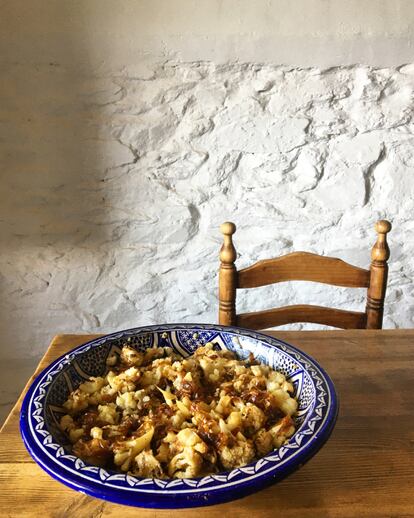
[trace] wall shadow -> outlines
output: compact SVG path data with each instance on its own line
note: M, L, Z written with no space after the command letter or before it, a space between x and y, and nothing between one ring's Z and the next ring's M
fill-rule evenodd
M102 244L110 241L105 203L105 175L108 169L116 165L107 157L112 150L107 135L103 135L98 123L109 96L116 101L119 88L109 82L104 83L93 70L88 70L89 50L85 47L87 23L81 25L71 20L75 6L69 2L16 2L2 3L0 35L2 78L0 85L0 171L0 331L2 338L1 357L13 362L12 389L6 361L0 368L0 405L3 415L20 392L48 344L50 337L71 327L75 333L82 325L74 319L76 311L66 312L72 303L69 271L72 265L86 263L85 256L92 257ZM71 22L76 30L70 30Z
M19 32L27 45L14 51L6 46L1 55L8 60L3 65L3 80L0 85L2 102L0 110L2 126L1 145L4 151L1 165L2 177L0 199L2 231L1 245L24 247L57 245L63 243L76 245L86 239L90 242L100 241L104 236L105 229L102 223L103 212L96 211L96 207L102 206L103 190L102 169L105 158L105 142L101 137L96 122L100 115L99 106L94 100L96 78L87 72L85 57L89 51L79 45L85 38L58 25L71 15L71 3L47 3L47 8L39 8L38 4L23 6L17 2L8 4L3 23L7 32ZM40 54L35 57L30 52L31 41ZM11 47L16 39L10 34Z

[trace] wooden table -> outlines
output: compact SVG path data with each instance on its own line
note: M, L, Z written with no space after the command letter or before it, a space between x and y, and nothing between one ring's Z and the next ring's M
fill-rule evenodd
M127 507L101 501L74 491L55 481L34 463L26 451L19 434L18 419L21 397L9 416L0 433L0 517L74 517L78 518L129 517L223 517L252 518L267 516L324 518L329 517L414 517L414 330L359 331L332 331L278 332L268 333L294 344L317 359L333 378L340 398L340 413L336 427L329 441L317 455L300 470L278 484L241 500L210 507L175 511L147 510ZM36 372L42 369L57 357L79 344L91 339L92 335L59 335L53 340Z

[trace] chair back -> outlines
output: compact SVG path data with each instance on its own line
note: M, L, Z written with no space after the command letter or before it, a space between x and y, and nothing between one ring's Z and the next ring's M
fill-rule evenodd
M306 252L295 252L277 258L262 260L238 272L235 263L237 255L232 237L236 230L234 223L228 222L222 224L220 228L224 239L220 252L219 289L219 323L223 325L233 325L255 329L260 329L298 322L316 323L346 329L381 329L382 325L388 270L387 260L390 254L386 236L391 229L391 223L385 220L381 220L376 223L377 240L371 251L371 264L369 270L352 265L339 259ZM294 305L242 314L236 314L236 291L240 288L253 288L281 282L295 280L309 281L350 288L367 288L367 299L365 313L312 305Z

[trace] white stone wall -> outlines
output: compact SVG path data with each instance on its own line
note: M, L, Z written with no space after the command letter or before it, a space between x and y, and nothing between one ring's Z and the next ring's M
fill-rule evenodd
M3 88L0 118L4 124L1 209L2 232L0 321L2 336L1 356L19 361L16 371L28 378L21 366L34 363L56 333L103 332L146 324L169 322L216 322L218 253L221 240L218 224L229 219L239 226L235 238L239 268L259 259L299 250L337 256L363 267L368 267L370 248L375 240L374 221L387 217L395 225L388 239L392 250L384 327L412 327L414 322L413 258L414 252L414 127L413 120L414 64L386 70L353 65L322 70L253 64L229 64L166 62L128 69L118 74L90 74L52 63L31 67L11 63L6 71L11 79ZM295 282L241 294L239 310L267 308L281 304L307 302L355 309L364 307L365 292ZM2 400L13 400L20 385L13 383L3 393Z

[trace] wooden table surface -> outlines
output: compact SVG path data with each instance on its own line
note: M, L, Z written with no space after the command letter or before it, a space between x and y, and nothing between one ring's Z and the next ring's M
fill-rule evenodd
M223 517L252 518L268 516L321 518L328 517L414 517L414 330L398 330L376 331L344 331L268 332L291 343L313 356L331 375L340 398L340 411L336 427L330 439L320 452L301 469L283 481L258 493L233 502L209 507L176 511L140 509L108 503L76 492L54 480L35 464L25 449L19 434L18 419L21 396L0 432L0 517L72 517L80 518L133 517ZM41 370L53 360L75 346L94 337L90 335L60 335L54 339L36 370Z

